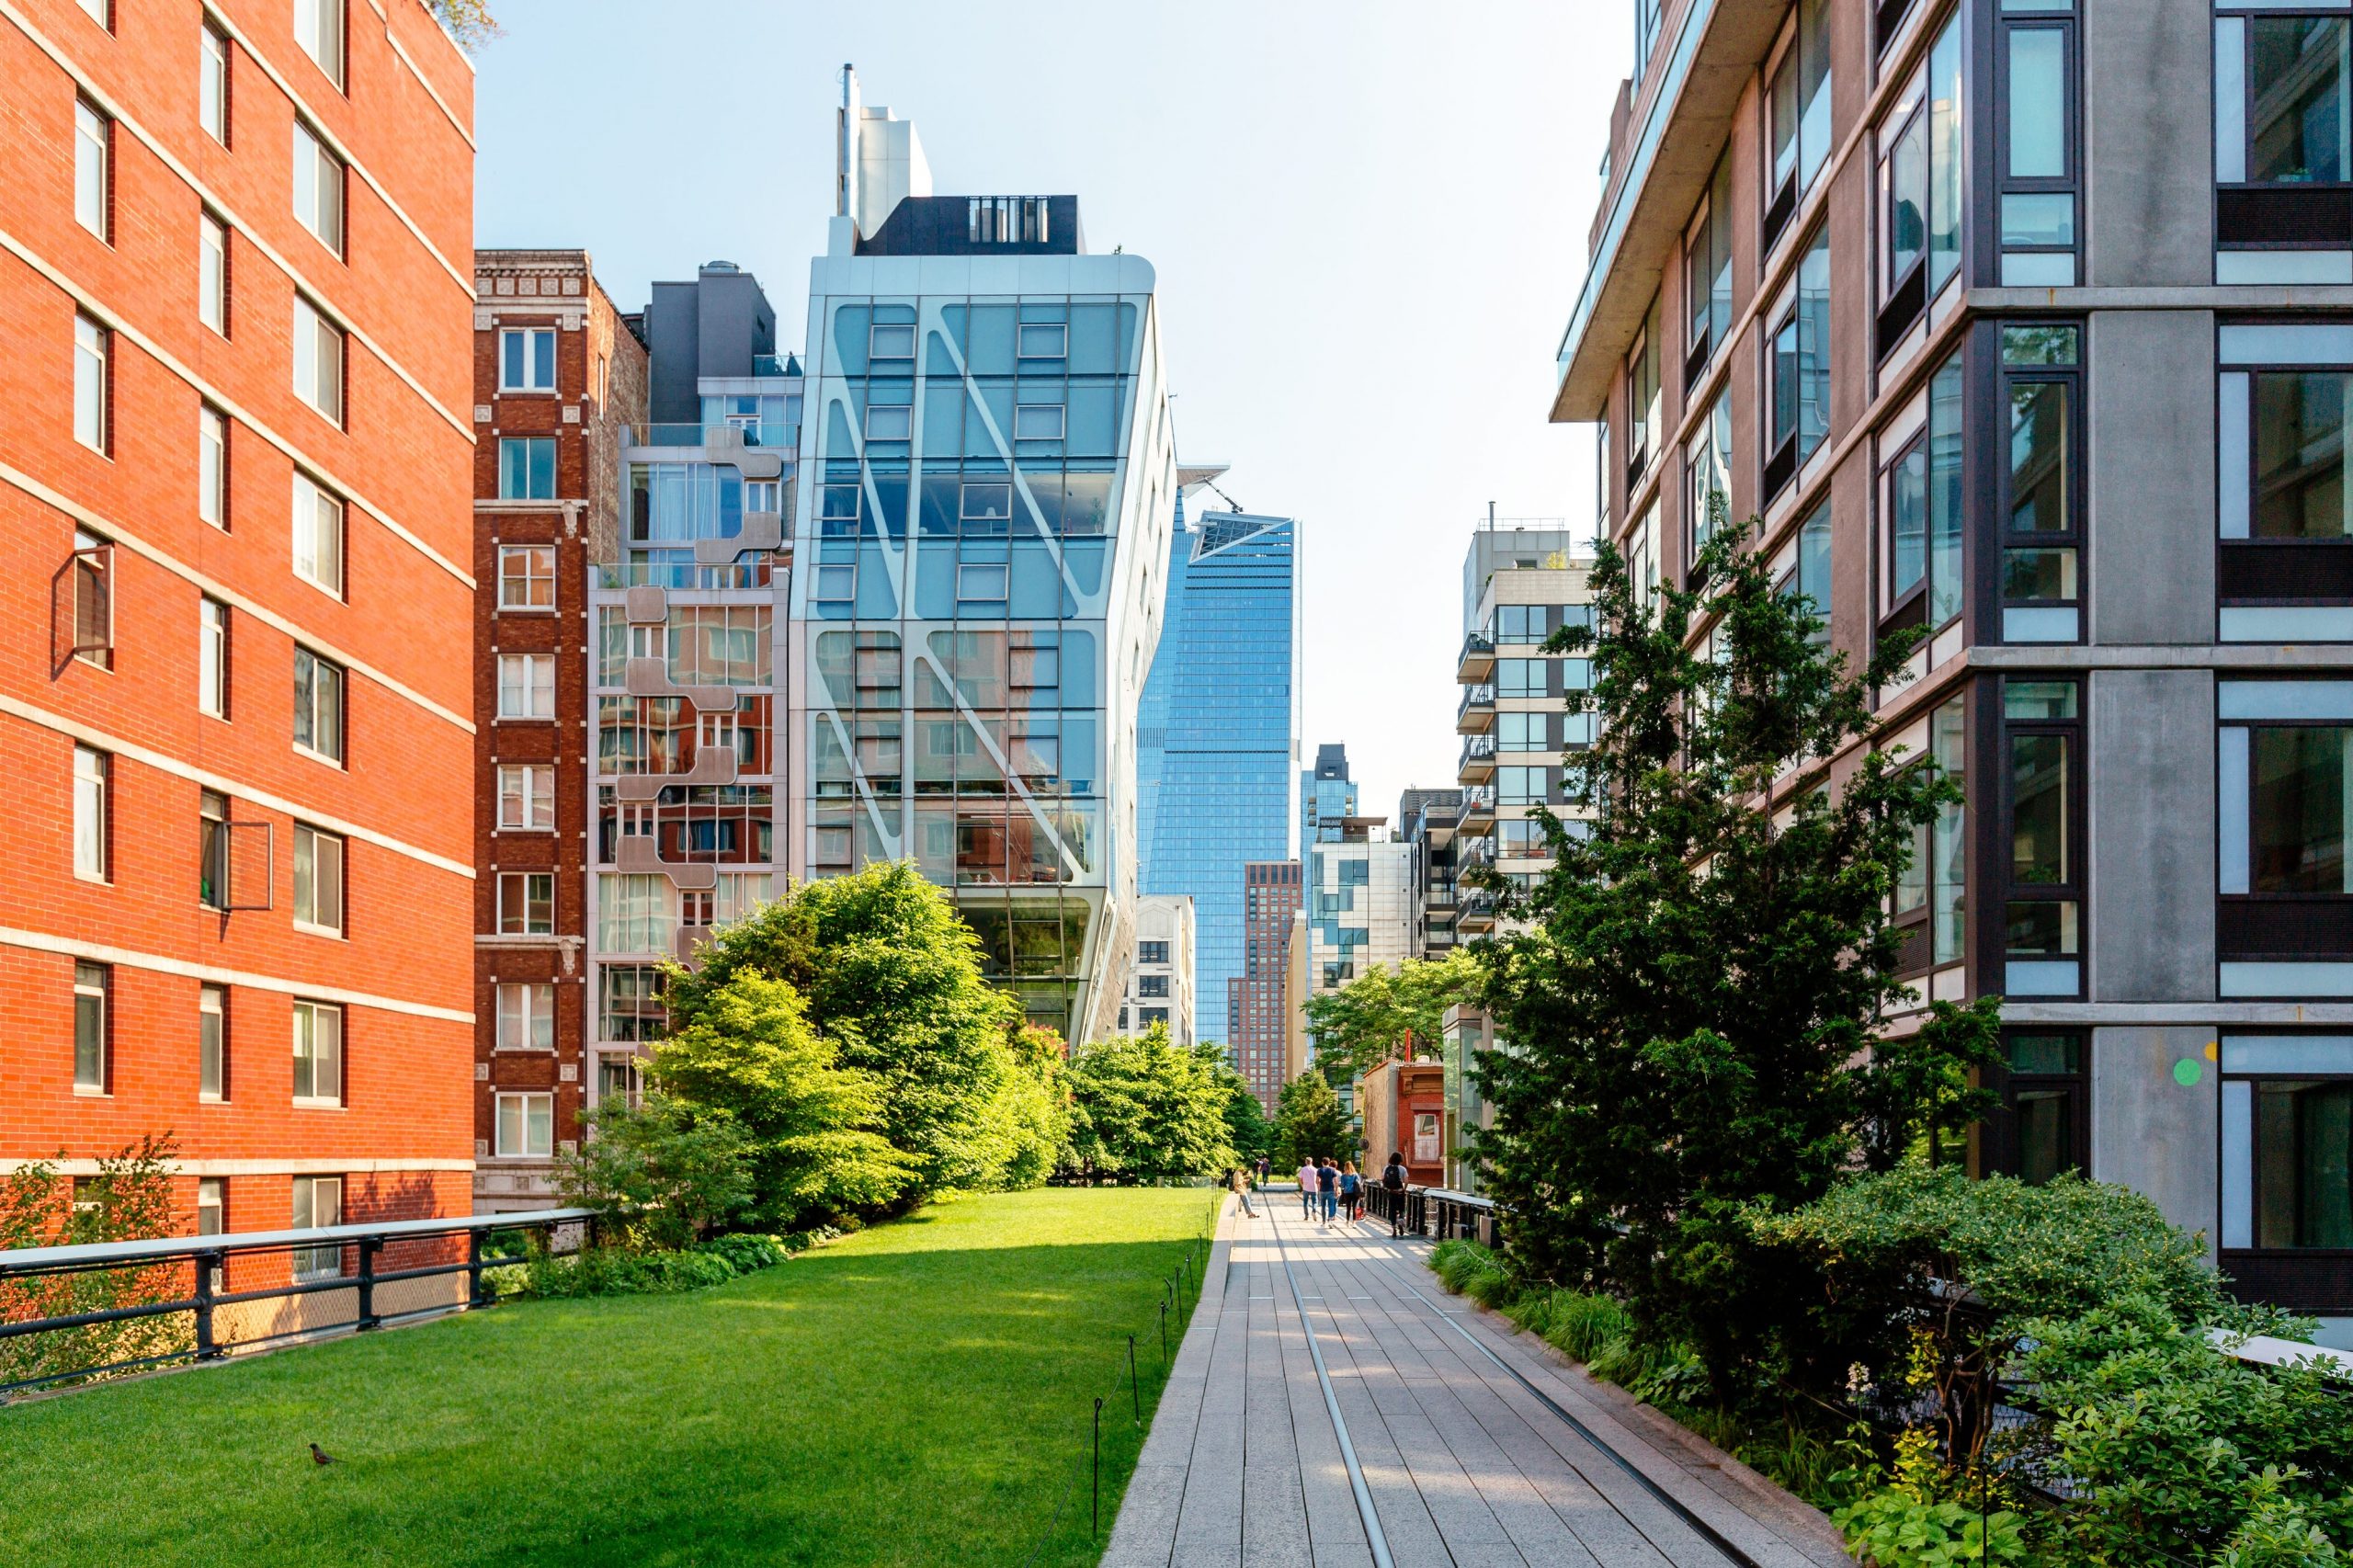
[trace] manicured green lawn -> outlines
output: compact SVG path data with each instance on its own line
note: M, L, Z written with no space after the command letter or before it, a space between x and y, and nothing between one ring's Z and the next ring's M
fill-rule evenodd
M687 1296L528 1303L0 1409L0 1564L35 1565L516 1564L1022 1563L1071 1483L1061 1526L1039 1563L1091 1563L1086 1455L1093 1396L1104 1394L1104 1535L1140 1444L1124 1386L1127 1333L1138 1332L1147 1423L1160 1380L1157 1323L1164 1279L1211 1222L1213 1195L1199 1190L1051 1190L947 1202L729 1285ZM314 1439L345 1463L315 1468L304 1445Z

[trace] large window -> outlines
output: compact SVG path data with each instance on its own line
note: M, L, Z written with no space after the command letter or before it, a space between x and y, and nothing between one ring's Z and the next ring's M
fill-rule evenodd
M299 222L332 252L343 254L346 166L313 130L298 118L292 122L292 206Z
M342 667L298 644L294 651L294 695L293 744L317 757L339 764L345 761L345 674Z
M111 969L106 965L77 962L74 970L74 1087L78 1094L106 1094L111 1090Z
M505 872L498 874L496 887L498 932L506 935L551 935L553 931L554 876L548 872ZM646 877L647 881L661 880Z
M649 965L606 965L599 968L599 994L598 1040L607 1041L646 1042L662 1039L666 1028L666 1011L663 1001L664 971Z
M74 824L74 867L76 877L105 882L110 876L110 848L112 763L110 755L84 745L74 747L73 812Z
M496 1048L503 1051L546 1051L553 1049L554 986L551 983L502 983L496 986L497 1020Z
M1703 416L1687 449L1687 485L1686 506L1689 544L1686 571L1719 529L1730 527L1733 419L1732 400L1728 391L1720 394Z
M551 765L503 765L498 768L499 785L498 825L501 831L551 831L555 826L554 789L555 769Z
M1964 805L1952 801L1940 806L1933 822L1915 830L1912 850L1893 894L1893 913L1904 941L1899 969L1908 974L1960 960L1963 956L1967 875L1966 818ZM1928 715L1915 751L1904 760L1934 765L1943 776L1958 782L1966 780L1966 698L1955 696Z
M499 560L499 608L503 610L552 610L555 607L555 546L546 545L501 546Z
M2087 1163L2088 1101L2086 1067L2087 1041L2082 1031L2011 1031L2006 1036L2006 1072L2002 1080L2002 1109L1986 1130L1984 1167L1987 1173L2011 1176L2029 1185L2042 1185L2067 1172L2083 1170Z
M1718 160L1707 191L1687 230L1684 271L1686 310L1688 317L1685 353L1686 385L1692 384L1731 327L1733 312L1730 157L1728 149Z
M497 716L501 719L551 720L554 715L554 657L549 654L501 654L497 655L498 690Z
M2217 684L2218 853L2220 981L2222 996L2353 995L2353 946L2343 934L2353 907L2353 861L2347 855L2348 816L2353 816L2353 682L2336 680L2222 680Z
M297 1176L292 1179L290 1226L299 1230L329 1228L342 1223L342 1178L335 1176ZM293 1249L291 1267L296 1280L302 1281L339 1277L343 1271L343 1254L340 1244L327 1244Z
M2215 277L2222 284L2346 283L2353 280L2353 243L2343 220L2346 186L2353 180L2353 128L2347 121L2347 75L2353 56L2353 25L2335 5L2295 7L2309 11L2337 10L2338 15L2277 15L2289 7L2255 0L2222 0L2214 24L2214 176L2217 183Z
M338 835L298 823L293 827L294 922L321 935L339 936L343 933L345 915L345 840Z
M553 437L502 437L499 443L499 492L501 499L553 499L556 494L556 443Z
M1768 407L1763 490L1768 502L1784 487L1826 437L1830 408L1830 254L1827 224L1817 229L1807 243L1795 278L1782 294L1769 318L1768 392Z
M1769 252L1824 165L1832 143L1830 39L1830 0L1798 0L1778 57L1772 63L1766 96L1768 151L1763 226L1763 248Z
M297 292L293 304L292 386L296 395L332 423L341 426L344 416L345 334L311 300Z
M1881 447L1888 456L1881 476L1881 614L1883 631L1919 624L1937 631L1960 613L1962 597L1962 540L1965 513L1962 487L1962 363L1958 354L1933 375L1927 392L1892 423Z
M2346 484L2346 434L2353 420L2353 326L2303 324L2222 324L2218 335L2220 370L2217 438L2220 635L2222 641L2353 642L2353 506Z
M2080 528L2076 463L2080 414L2079 329L2073 325L2020 325L2000 329L2007 418L2006 460L2003 465L2002 640L2008 642L2074 642L2081 636Z
M113 120L86 99L75 99L74 166L74 215L80 225L103 242L111 243Z
M206 984L199 988L198 1021L198 1045L200 1100L217 1102L229 1098L229 1043L226 988L217 985Z
M340 88L345 85L346 39L346 0L293 0L296 40L331 82Z
M500 1157L547 1157L552 1153L553 1096L546 1093L501 1093L496 1096L496 1132L494 1153Z
M2353 1249L2353 1036L2224 1035L2218 1043L2221 1073L2221 1246L2230 1250L2293 1251Z
M556 334L552 328L506 329L500 334L501 356L501 392L554 391L556 383L555 360Z
M343 1008L324 1003L298 1000L292 1006L293 1097L297 1105L340 1106L344 1100Z
M2000 282L2006 287L2068 287L2075 284L2075 33L2072 0L2006 0L1996 51L2000 126L1997 169L2001 246Z
M2081 738L2077 685L2074 681L2011 676L2003 681L2006 812L2010 850L2006 869L2005 994L2013 996L2072 997L2080 994L2083 867Z
M1882 355L1903 338L1960 265L1962 163L1961 23L1956 15L1933 44L1927 59L1906 84L1880 128L1878 180L1881 212L1879 350Z

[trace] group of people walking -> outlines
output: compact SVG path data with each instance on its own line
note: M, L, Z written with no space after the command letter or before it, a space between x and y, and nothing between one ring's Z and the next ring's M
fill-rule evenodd
M1324 1157L1303 1161L1297 1173L1303 1217L1327 1226L1344 1216L1348 1222L1364 1219L1368 1180L1351 1162L1338 1162ZM1408 1186L1407 1170L1401 1153L1392 1153L1378 1181L1389 1196L1388 1208L1394 1236L1405 1235L1404 1199ZM1228 1184L1238 1196L1245 1212L1256 1218L1250 1192L1266 1182L1271 1163L1263 1156L1256 1163L1254 1181L1247 1167L1232 1171Z

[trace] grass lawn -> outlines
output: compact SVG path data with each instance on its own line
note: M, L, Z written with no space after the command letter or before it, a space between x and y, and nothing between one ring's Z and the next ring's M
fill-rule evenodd
M1140 1445L1124 1384L1127 1333L1137 1332L1147 1423L1160 1380L1158 1311L1166 1275L1211 1222L1213 1194L1194 1190L1053 1189L949 1201L728 1285L685 1296L531 1302L0 1409L0 1564L35 1565L405 1564L1023 1563L1074 1475L1060 1526L1038 1563L1092 1563L1086 1460L1093 1397L1104 1395L1104 1538ZM345 1463L319 1469L304 1446L314 1439Z

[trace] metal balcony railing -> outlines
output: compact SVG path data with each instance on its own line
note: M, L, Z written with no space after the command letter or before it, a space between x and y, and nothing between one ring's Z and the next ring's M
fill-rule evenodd
M1482 682L1466 687L1458 708L1458 733L1469 733L1485 731L1494 723L1495 687L1492 682Z
M273 1343L290 1343L488 1305L481 1273L506 1259L485 1253L484 1239L496 1232L543 1232L551 1251L592 1244L597 1211L583 1208L529 1211L0 1251L0 1394L177 1362L208 1361Z
M1458 681L1483 681L1492 674L1495 656L1495 644L1489 637L1474 631L1466 636L1458 655Z
M1466 739L1458 762L1458 781L1466 785L1481 783L1493 777L1496 755L1496 737L1492 733L1473 733Z

